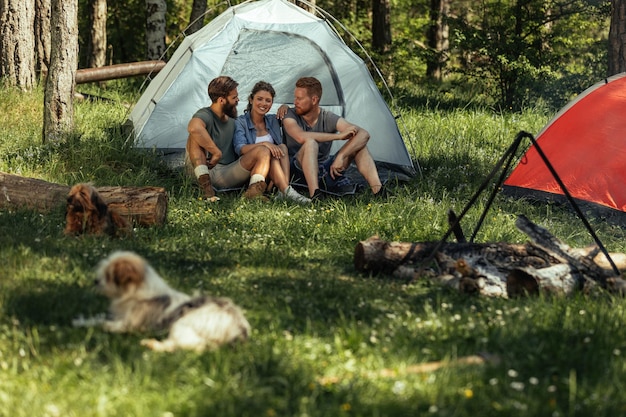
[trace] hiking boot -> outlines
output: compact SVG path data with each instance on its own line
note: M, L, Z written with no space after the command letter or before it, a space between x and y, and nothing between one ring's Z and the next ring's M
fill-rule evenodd
M269 201L269 199L263 195L266 189L267 185L264 181L258 181L248 187L244 194L244 198L249 200L258 199L265 201Z
M211 177L207 174L203 174L198 177L198 183L201 190L203 194L205 199L211 200L216 197L215 195L215 191L212 186L210 178Z
M279 198L281 200L289 200L298 204L309 204L313 201L311 199L304 196L299 193L292 187L288 186L284 192L278 192Z

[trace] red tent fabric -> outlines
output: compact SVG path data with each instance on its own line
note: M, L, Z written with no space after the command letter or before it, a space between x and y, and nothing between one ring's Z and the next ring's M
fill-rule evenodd
M604 213L616 211L620 214L626 213L626 73L622 73L594 85L575 98L554 117L536 137L536 141L573 197L584 205L593 207ZM544 200L563 201L564 195L558 184L533 146L531 146L504 183L504 192L511 195Z

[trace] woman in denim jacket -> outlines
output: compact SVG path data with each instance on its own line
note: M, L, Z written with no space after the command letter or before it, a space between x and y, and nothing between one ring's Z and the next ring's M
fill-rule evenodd
M271 84L260 80L254 86L248 100L248 106L244 113L236 119L233 143L235 152L240 156L250 152L254 147L263 146L269 148L271 159L269 177L278 188L278 199L287 199L300 204L308 204L312 200L300 194L289 185L290 165L287 148L283 141L282 130L276 115L268 113L272 106L275 95L275 91Z

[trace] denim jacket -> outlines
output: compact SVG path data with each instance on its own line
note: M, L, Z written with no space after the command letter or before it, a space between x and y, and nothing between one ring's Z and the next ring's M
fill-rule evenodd
M233 141L233 145L235 152L239 155L241 155L241 148L248 144L255 144L257 135L255 127L251 119L250 113L245 113L237 118L235 122L235 131ZM282 132L279 122L275 114L266 114L264 117L265 121L265 125L275 144L279 145L283 143Z

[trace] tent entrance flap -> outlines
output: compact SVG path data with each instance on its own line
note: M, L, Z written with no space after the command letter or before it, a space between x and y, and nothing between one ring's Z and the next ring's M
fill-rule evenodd
M345 101L339 78L328 55L316 44L309 39L294 33L242 29L225 62L222 70L222 74L228 74L239 82L240 99L244 101L252 87L259 79L259 74L264 74L261 79L270 83L276 91L275 104L293 103L293 94L294 86L293 79L287 75L296 69L300 72L319 79L324 87L321 105L331 109L339 114L344 116ZM254 66L253 72L250 66Z

